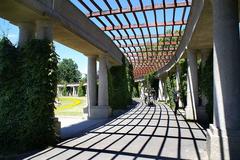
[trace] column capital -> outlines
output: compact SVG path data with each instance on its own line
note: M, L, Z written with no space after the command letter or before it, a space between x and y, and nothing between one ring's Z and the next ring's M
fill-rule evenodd
M40 25L39 24L43 26L48 26L53 24L54 23L50 20L46 19L39 19L37 20L36 21L36 25Z
M205 49L200 49L201 54L209 54L214 50L211 48L203 48Z
M52 40L53 38L52 28L53 26L53 22L49 20L36 20L36 38L39 39L45 39Z
M31 22L18 22L17 24L19 27L19 39L18 46L22 47L20 46L22 46L28 41L34 38L35 36L35 24Z
M101 55L103 54L97 56L100 58L102 58L106 59L108 57L105 55Z
M196 54L196 55L200 52L202 52L198 49L187 49L185 50L187 54Z
M30 22L25 21L23 22L17 22L17 25L21 28L22 27L31 29L35 30L35 23L28 21Z
M88 58L97 58L97 55L87 55Z

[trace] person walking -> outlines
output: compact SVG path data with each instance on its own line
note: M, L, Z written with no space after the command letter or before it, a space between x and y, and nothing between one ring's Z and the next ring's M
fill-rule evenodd
M175 112L174 110L175 115L177 115L177 111L179 108L179 98L178 91L174 92L174 96L175 108Z

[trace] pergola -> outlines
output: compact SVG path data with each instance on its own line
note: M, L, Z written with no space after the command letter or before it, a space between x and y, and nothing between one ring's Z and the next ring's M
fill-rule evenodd
M135 78L139 78L149 73L154 72L160 69L170 62L174 57L182 36L184 32L188 17L190 8L192 3L191 0L120 0L104 0L100 1L88 0L80 0L72 2L77 7L93 22L103 31L108 35L127 58L133 66Z

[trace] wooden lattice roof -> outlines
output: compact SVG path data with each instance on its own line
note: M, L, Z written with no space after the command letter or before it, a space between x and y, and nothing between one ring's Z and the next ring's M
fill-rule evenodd
M103 31L108 35L127 58L132 65L133 65L135 78L139 78L151 72L157 71L168 63L174 56L179 44L186 25L191 5L191 0L70 0L75 5L91 20Z

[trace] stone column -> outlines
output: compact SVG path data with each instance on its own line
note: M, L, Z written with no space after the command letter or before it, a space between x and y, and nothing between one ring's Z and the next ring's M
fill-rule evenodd
M203 103L199 104L199 105L196 110L197 115L197 119L200 124L207 124L209 120L206 108L206 106L208 102L207 97L205 96L203 91L199 94L201 94L201 102ZM200 68L202 73L205 71L203 70L205 66L207 60L211 51L213 50L211 49L202 49L201 52L201 68Z
M197 64L197 58L196 53L192 50L190 51L186 51L188 52L187 55L188 68L187 83L187 105L185 109L185 115L187 120L197 120L196 112L196 108L198 105L198 81Z
M74 85L73 88L73 96L76 96L76 89Z
M178 64L176 64L176 90L179 91L180 89L180 69Z
M178 91L179 92L178 95L180 96L180 67L178 63L176 66L176 91ZM182 107L183 105L183 104L180 98L179 99L179 107Z
M52 39L53 41L53 35L52 26L53 26L51 21L45 20L37 20L36 23L36 39L47 39L51 41Z
M36 33L35 38L41 40L46 39L50 41L54 40L53 39L52 32L52 23L50 21L46 21L38 20L36 22ZM54 126L56 134L59 135L60 135L61 123L56 116L55 118L54 116L54 120L55 126Z
M87 83L87 94L88 110L88 115L90 119L92 116L92 112L91 112L93 107L97 105L97 96L96 91L97 83L96 66L96 56L88 56L88 66Z
M57 88L57 96L60 96L60 89L58 85Z
M163 88L163 83L161 79L159 79L159 87L158 94L158 98L160 101L164 101L165 99L163 93L164 95L163 91L164 93Z
M201 50L201 63L202 61L201 70L202 73L205 71L203 70L206 64L206 62L209 56L210 52L212 52L212 49L205 49ZM201 95L202 101L202 105L205 106L207 105L208 101L206 97L203 93L202 91Z
M19 28L19 37L18 46L21 47L28 41L34 38L35 36L35 25L32 23L23 23L25 22L21 23L18 24Z
M168 97L166 86L165 87L166 83L165 85L166 81L166 78L168 77L164 77L162 80L163 93L163 97L164 101L170 100L169 99L169 95Z
M101 56L99 58L99 81L98 98L98 106L108 106L108 78L107 67L106 58Z
M239 30L238 7L238 0L213 0L213 32L214 48L213 61L214 83L214 123L210 125L210 129L207 130L207 148L209 159L239 159L240 155L239 149L240 143L240 74L240 70L239 72L240 64L240 51Z

